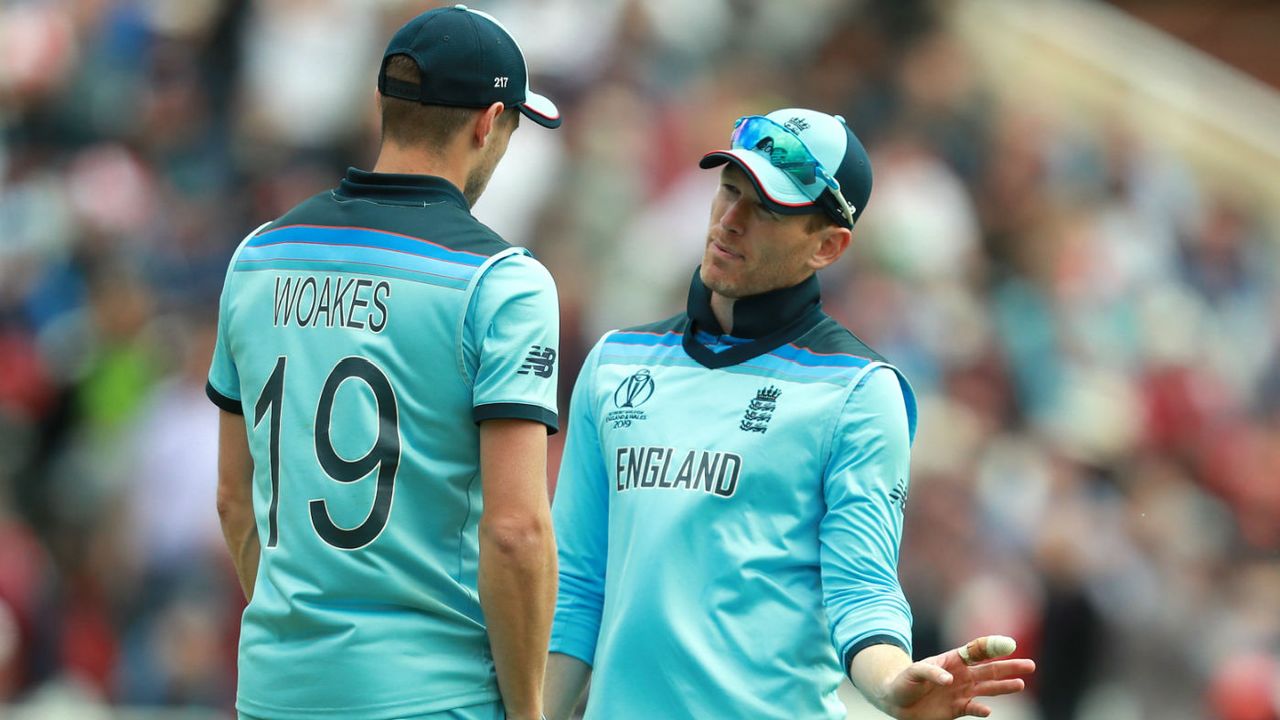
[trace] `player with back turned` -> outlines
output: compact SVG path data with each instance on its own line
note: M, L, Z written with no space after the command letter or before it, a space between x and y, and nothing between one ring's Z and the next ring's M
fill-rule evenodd
M844 673L876 707L899 719L932 720L990 713L979 697L1017 692L1035 665L1028 660L997 660L1015 649L1011 638L990 635L935 657L911 661L911 615L896 574L916 410L913 392L901 373L822 311L816 272L841 257L871 193L871 168L863 147L841 118L801 108L738 119L729 149L707 154L701 167L723 167L711 210L703 262L693 276L686 311L670 319L608 334L591 350L573 392L569 432L553 508L560 558L560 588L548 666L546 700L551 720L567 718L590 676L586 718L615 720L662 718L845 719L846 713L835 692Z
M558 111L549 100L528 90L527 67L513 36L488 15L457 6L423 13L398 30L387 48L378 79L383 141L372 172L350 169L337 188L321 193L253 232L233 255L221 299L218 337L207 389L221 413L218 510L248 605L242 618L237 709L242 718L405 718L441 720L529 720L538 718L557 567L545 482L546 434L558 427L555 403L558 314L553 279L527 252L510 246L470 214L523 115L547 128L560 125Z

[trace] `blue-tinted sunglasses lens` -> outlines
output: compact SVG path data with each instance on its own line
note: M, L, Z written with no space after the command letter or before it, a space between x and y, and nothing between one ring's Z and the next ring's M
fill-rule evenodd
M767 158L773 166L785 172L799 184L807 186L812 185L819 180L819 164L800 139L782 126L766 118L754 116L739 119L731 139L731 148L750 150Z

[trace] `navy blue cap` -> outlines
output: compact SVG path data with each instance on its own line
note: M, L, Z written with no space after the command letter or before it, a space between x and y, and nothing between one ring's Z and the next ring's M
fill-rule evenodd
M552 101L529 90L527 65L522 52L512 35L491 15L459 5L427 11L412 19L393 36L385 52L378 78L378 87L382 95L426 104L462 107L486 107L495 102L518 107L525 116L545 127L554 128L561 124L560 113ZM406 55L414 60L421 72L421 84L416 84L386 77L387 60L396 55Z

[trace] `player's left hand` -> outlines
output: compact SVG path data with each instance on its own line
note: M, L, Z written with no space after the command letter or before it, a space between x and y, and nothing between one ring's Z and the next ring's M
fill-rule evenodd
M1011 654L1017 648L1014 639L1005 636L993 635L978 638L961 647L911 664L889 682L884 697L890 713L900 720L952 720L959 717L988 717L992 710L976 698L1017 693L1025 688L1024 677L1034 672L1036 664L1028 659L998 660Z

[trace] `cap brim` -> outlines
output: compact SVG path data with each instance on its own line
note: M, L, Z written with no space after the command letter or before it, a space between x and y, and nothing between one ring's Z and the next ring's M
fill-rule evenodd
M562 122L559 110L549 98L533 92L526 92L526 101L519 106L521 112L531 120L547 128L558 128Z
M743 170L766 206L771 210L783 214L807 214L817 209L815 200L808 199L787 174L770 164L768 160L754 152L742 150L724 150L709 153L703 157L699 163L700 167L706 169L717 167L731 162Z

